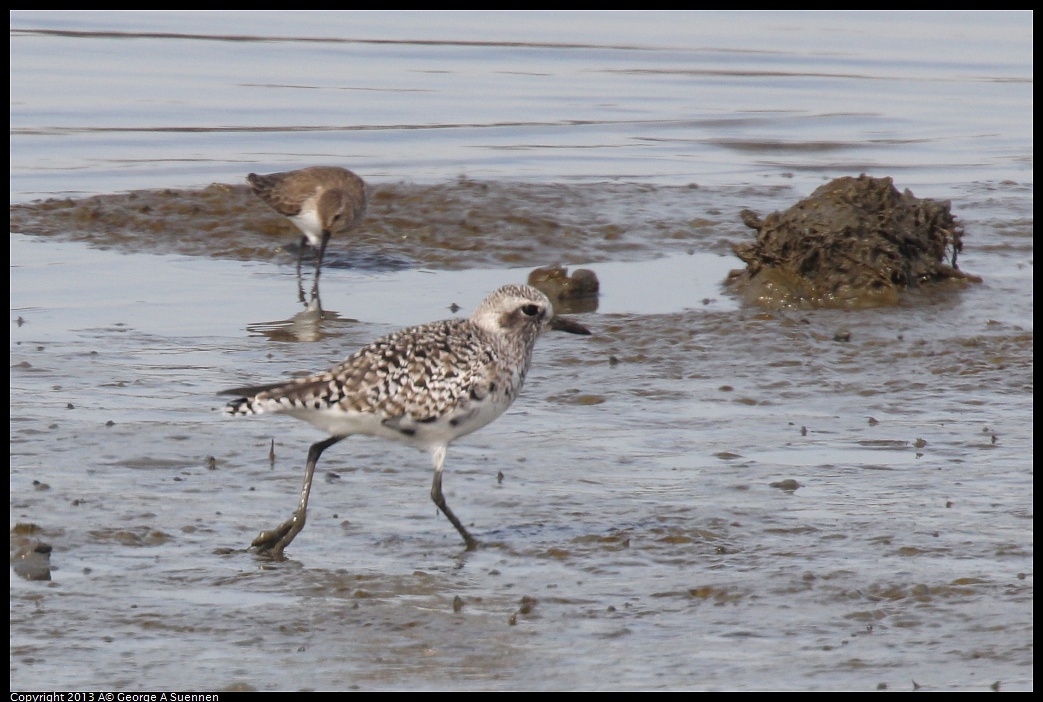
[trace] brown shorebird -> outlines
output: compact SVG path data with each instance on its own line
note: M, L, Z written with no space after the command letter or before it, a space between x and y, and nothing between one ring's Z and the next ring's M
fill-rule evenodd
M332 234L346 232L358 226L364 218L367 201L365 182L351 171L337 167L315 166L292 171L261 175L251 173L246 177L254 193L278 213L287 217L303 234L298 259L299 274L304 248L309 241L316 250L316 284L327 245Z

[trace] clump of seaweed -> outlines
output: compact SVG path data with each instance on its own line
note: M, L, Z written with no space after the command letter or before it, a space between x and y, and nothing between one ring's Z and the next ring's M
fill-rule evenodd
M900 194L890 178L863 176L836 178L783 212L774 212L762 219L749 209L742 212L743 223L757 231L755 241L733 244L733 252L748 265L745 270L733 271L727 282L748 301L766 307L841 307L862 308L897 304L903 291L923 284L951 280L980 282L980 278L960 271L956 259L963 246L963 228L951 212L951 202L917 198L908 189Z

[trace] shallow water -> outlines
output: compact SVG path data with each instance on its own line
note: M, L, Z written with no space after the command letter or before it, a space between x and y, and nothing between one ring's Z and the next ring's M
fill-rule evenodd
M11 553L32 539L51 545L49 581L11 575L11 689L979 689L1033 689L1032 43L1030 14L754 14L38 13L11 13ZM592 337L549 334L539 343L525 391L504 418L450 447L444 488L455 511L486 546L471 554L429 501L429 459L411 449L356 436L328 451L319 467L307 527L277 564L244 549L295 507L307 445L322 437L292 418L225 419L216 390L323 369L386 331L471 310L488 291L556 261L596 271L602 288L596 311L577 313ZM739 264L728 244L749 235L737 212L782 210L829 178L861 172L890 176L919 196L950 199L967 232L960 265L984 283L911 294L894 310L765 312L740 306L719 284ZM299 301L292 230L233 188L214 191L218 210L201 207L127 225L124 208L79 224L19 209L32 200L172 189L191 208L198 188L315 162L349 165L381 192L357 241L331 242L318 308Z

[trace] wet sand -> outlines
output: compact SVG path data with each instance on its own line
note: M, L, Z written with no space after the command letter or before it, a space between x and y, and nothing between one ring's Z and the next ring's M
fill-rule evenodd
M980 286L919 290L895 308L861 311L767 311L740 306L719 287L730 266L729 243L747 235L738 211L782 209L796 199L784 188L677 188L622 184L515 184L460 181L437 186L379 185L358 242L331 242L322 282L323 313L296 302L294 231L232 186L11 208L13 248L39 245L33 262L12 267L11 420L12 549L50 544L50 582L11 576L12 686L211 689L987 689L1032 687L1032 389L1031 196L995 227L997 193L983 188L954 209L970 231L961 263L985 278ZM306 450L317 432L289 418L226 419L215 390L324 368L395 326L469 312L485 288L524 280L527 267L559 262L590 267L600 278L606 306L578 317L595 332L589 339L550 334L540 341L524 393L503 419L450 447L444 482L448 500L485 547L466 554L450 524L429 504L429 460L411 449L356 437L330 450L319 469L309 523L279 564L245 549L257 532L286 518L296 503ZM667 294L672 281L642 275L641 261L688 254L716 293L685 300ZM669 309L619 309L618 298L674 300ZM78 255L97 278L72 275ZM711 271L694 262L709 253L720 262Z

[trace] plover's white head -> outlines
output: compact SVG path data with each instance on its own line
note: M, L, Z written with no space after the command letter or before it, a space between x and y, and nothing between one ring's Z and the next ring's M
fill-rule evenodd
M549 299L537 289L526 285L513 284L503 286L486 297L471 316L471 321L481 328L490 333L534 340L553 317L553 308Z

